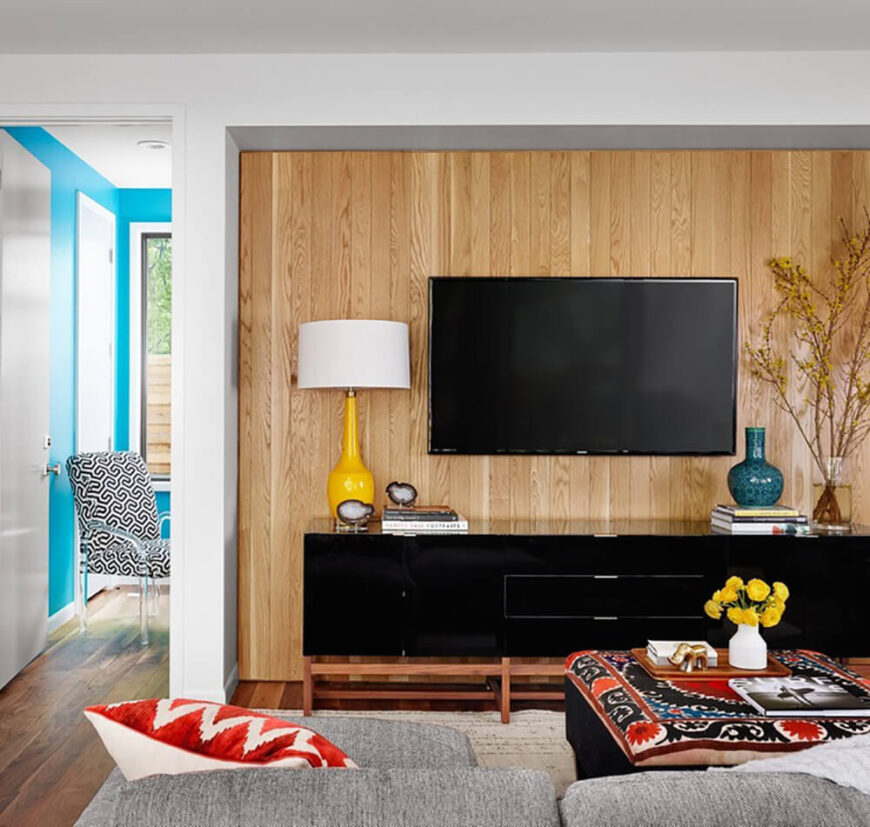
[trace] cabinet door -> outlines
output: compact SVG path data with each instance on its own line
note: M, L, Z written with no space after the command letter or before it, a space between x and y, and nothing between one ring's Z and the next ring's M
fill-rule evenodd
M401 623L406 582L403 571L400 539L377 535L317 535L305 536L303 653L307 655L356 655L401 656L405 650Z
M776 627L762 630L769 648L807 648L840 657L857 657L870 655L870 631L866 613L866 584L870 578L870 543L865 536L773 537L732 537L728 573L740 576L745 580L757 577L767 582L782 581L789 587L790 595L782 621ZM722 623L720 643L734 632L734 625Z
M503 540L497 537L469 535L460 537L421 536L405 538L405 561L408 586L405 620L407 654L417 656L498 656L502 655L503 599Z

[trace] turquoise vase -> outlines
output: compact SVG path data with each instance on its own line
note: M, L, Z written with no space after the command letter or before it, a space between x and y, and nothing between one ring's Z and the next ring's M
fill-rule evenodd
M783 476L780 470L765 460L765 429L761 427L749 427L745 428L746 459L731 468L728 474L728 488L734 500L741 507L764 507L776 505L781 495L783 488Z

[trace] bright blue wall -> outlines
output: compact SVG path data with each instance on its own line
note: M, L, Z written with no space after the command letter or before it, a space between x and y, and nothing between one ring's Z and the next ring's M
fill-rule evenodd
M116 403L116 423L115 444L118 450L139 449L139 446L129 446L129 397L130 337L129 333L130 317L130 224L145 222L171 222L171 189L119 189L117 221L117 262L118 266L116 330L117 346ZM140 251L132 251L138 255Z
M75 356L76 340L75 317L76 195L80 191L116 215L118 237L117 262L119 277L117 295L118 343L117 390L119 406L116 410L116 435L124 435L119 447L126 447L128 441L129 391L129 222L168 220L151 216L168 214L169 191L122 190L117 188L40 127L5 127L7 132L51 171L51 290L50 313L50 424L53 443L51 461L64 461L75 449ZM49 506L49 615L53 614L74 600L74 506L66 472L59 477L51 476ZM159 511L170 510L167 494L158 496Z

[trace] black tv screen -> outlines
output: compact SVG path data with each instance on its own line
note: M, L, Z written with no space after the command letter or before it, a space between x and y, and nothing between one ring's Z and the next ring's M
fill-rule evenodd
M735 451L737 287L736 279L664 278L613 278L439 277L430 279L429 404L431 453L482 454L641 454L698 455L731 454Z

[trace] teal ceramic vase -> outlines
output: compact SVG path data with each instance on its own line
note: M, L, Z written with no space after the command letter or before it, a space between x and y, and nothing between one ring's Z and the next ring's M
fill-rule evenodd
M783 476L780 470L765 460L765 429L760 427L749 427L745 428L746 459L731 468L728 474L728 487L734 502L743 507L764 507L776 505L781 495L783 488Z

